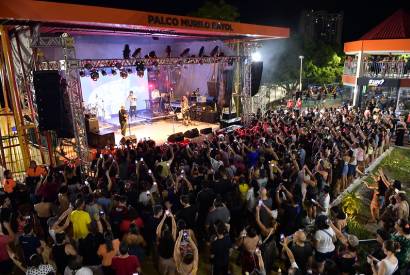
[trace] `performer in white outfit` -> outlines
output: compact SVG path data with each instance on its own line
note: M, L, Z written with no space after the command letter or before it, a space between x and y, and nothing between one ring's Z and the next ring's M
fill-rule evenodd
M128 96L127 99L127 104L129 104L129 118L136 117L137 99L135 95L134 96L133 91L130 91Z

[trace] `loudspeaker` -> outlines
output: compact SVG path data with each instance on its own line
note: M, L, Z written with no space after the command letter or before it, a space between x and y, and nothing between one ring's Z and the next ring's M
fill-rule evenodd
M208 127L210 128L204 128L200 130L200 133L204 135L207 135L212 133L212 128Z
M126 144L128 142L134 143L137 142L137 139L135 135L131 135L123 137L120 141L120 144Z
M230 69L227 69L223 71L224 85L224 94L222 107L229 107L232 96L233 88L233 84L234 74L233 67L230 67Z
M59 138L74 138L74 132L71 112L69 99L66 87L67 87L66 81L60 75L58 71L35 71L33 77L38 116L39 118L39 128L41 131L48 130L55 130Z
M262 75L263 69L263 62L252 62L251 65L251 96L253 96L257 94L258 93Z
M168 142L174 143L176 142L180 142L184 141L184 134L181 132L173 134L168 137Z
M184 133L184 137L189 138L191 139L199 136L199 132L197 128L195 128L190 130L189 130Z
M211 80L207 82L208 91L208 95L209 97L213 97L216 98L217 96L217 94L218 82L213 80Z
M200 119L200 121L210 123L214 123L218 122L218 113L213 111L204 111L206 112L201 112Z
M99 131L99 124L98 119L94 118L86 118L85 121L87 133L88 132L98 133Z

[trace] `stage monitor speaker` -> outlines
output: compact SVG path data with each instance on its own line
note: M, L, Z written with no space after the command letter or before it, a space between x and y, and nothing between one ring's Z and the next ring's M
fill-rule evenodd
M205 112L201 112L200 119L200 121L210 123L217 123L219 118L218 115L218 113L214 111L203 111Z
M128 142L134 143L137 142L137 139L135 135L131 135L123 137L120 141L120 144L126 144Z
M217 81L211 80L207 82L208 92L208 96L216 98L217 97L218 83Z
M35 91L38 116L39 116L39 127L40 131L49 130L54 130L59 138L74 138L74 132L72 119L69 99L67 91L67 85L65 80L60 75L58 71L49 71L38 71L34 72L33 79Z
M189 138L191 139L199 136L199 132L197 128L195 128L190 130L189 130L184 133L184 137Z
M178 133L173 134L168 137L168 142L174 143L176 142L180 142L184 141L184 134L182 132L178 132Z
M212 133L212 128L210 127L208 128L204 128L200 130L200 133L203 135L207 135Z
M257 94L259 90L261 80L263 69L263 62L252 62L251 65L251 96L253 96Z

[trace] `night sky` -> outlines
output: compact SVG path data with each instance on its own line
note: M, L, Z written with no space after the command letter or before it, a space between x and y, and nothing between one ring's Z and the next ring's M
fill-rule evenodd
M299 22L300 12L304 9L327 10L333 12L344 11L344 22L343 41L351 41L357 39L379 23L398 9L403 8L410 9L410 1L406 0L372 1L333 0L319 1L265 0L240 1L224 0L240 9L240 22L259 24L290 27L292 31L297 30ZM92 5L123 8L147 11L184 15L197 9L206 0L115 0L57 0L56 2L78 3Z

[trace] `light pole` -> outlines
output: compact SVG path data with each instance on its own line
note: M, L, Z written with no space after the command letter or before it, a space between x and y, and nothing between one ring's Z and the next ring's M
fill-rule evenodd
M299 57L300 61L300 68L299 83L299 91L302 91L302 74L303 62L304 56L300 55Z

